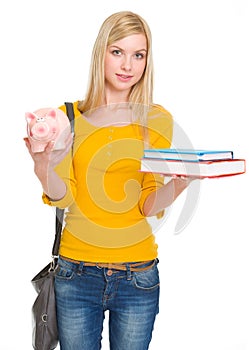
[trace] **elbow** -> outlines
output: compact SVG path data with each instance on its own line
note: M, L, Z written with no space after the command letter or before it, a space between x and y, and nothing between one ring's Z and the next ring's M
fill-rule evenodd
M143 215L146 217L150 217L156 215L157 213L155 206L155 199L153 195L151 193L146 199L144 202L142 210Z
M142 212L143 216L147 217L154 216L152 215L151 214L151 210L149 210L144 204Z

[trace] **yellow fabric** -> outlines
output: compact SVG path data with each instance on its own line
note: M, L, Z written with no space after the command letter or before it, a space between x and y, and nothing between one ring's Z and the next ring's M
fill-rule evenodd
M91 124L89 119L83 117L77 109L77 101L74 105L75 115L75 137L72 157L71 153L57 166L56 171L65 182L67 186L67 193L61 201L50 201L47 195L42 195L45 203L63 208L68 208L66 215L65 224L61 241L60 254L76 260L99 262L119 262L149 260L157 257L157 245L151 228L143 212L143 205L149 193L155 190L163 184L163 177L150 173L140 172L140 160L143 154L144 144L141 129L138 124L131 124L124 126L97 127ZM148 129L150 144L152 148L170 147L172 135L172 116L160 106L154 105L149 113Z

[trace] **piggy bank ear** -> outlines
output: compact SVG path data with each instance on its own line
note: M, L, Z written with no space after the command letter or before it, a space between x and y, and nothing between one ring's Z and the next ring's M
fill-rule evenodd
M26 112L25 115L26 121L29 123L32 121L36 120L37 118L35 114L31 112Z
M57 113L56 115L56 110L54 109L50 109L52 110L49 110L46 116L49 117L56 119Z

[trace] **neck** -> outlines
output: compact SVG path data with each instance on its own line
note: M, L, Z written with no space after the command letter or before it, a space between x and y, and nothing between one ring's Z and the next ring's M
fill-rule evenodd
M110 104L114 104L125 103L129 102L129 95L130 91L110 91L110 90L106 88L105 93L105 97L104 104L108 105Z

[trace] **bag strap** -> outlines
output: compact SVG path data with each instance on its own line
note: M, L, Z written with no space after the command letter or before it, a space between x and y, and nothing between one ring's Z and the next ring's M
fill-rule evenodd
M53 246L52 251L52 256L54 257L58 257L59 252L59 248L60 244L62 227L64 215L64 209L59 209L61 208L56 207L56 213L55 232L55 237ZM71 130L73 134L74 131L74 112L73 103L67 102L65 102L66 109L67 115L69 119L71 126Z

